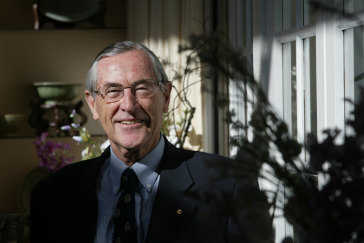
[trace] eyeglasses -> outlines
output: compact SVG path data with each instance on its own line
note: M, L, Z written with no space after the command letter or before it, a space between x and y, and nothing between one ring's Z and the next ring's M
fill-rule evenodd
M97 90L92 91L97 94L100 94L107 103L110 103L118 101L124 96L124 90L128 88L130 88L132 92L136 98L146 99L152 97L156 92L159 84L162 88L163 86L163 82L161 81L157 81L149 79L145 79L147 80L140 80L132 83L130 86L124 87L121 85L113 84L109 85L105 85L101 87Z

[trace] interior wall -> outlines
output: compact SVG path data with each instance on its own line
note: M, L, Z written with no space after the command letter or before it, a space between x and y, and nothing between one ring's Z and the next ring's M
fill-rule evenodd
M0 139L0 149L1 153L0 170L0 212L19 213L23 213L20 198L22 192L23 182L25 178L31 170L38 166L38 160L35 147L32 143L36 140L31 137L26 138L16 138ZM70 138L62 138L59 140L63 143L67 143L71 144L74 161L79 161L81 158L81 153L83 146L77 144Z
M125 39L126 35L125 29L95 29L91 30L46 30L36 31L31 30L23 31L0 31L0 92L0 114L9 113L23 113L28 117L31 112L30 102L37 98L32 86L33 82L53 81L82 83L84 88L84 80L89 67L94 58L100 50L111 43ZM0 171L0 211L13 212L20 212L19 195L22 182L26 174L33 168L37 166L38 162L34 145L35 137L34 130L25 122L23 127L15 136L7 137L0 137L0 150L1 154ZM92 134L103 134L102 130L97 122L93 121L85 101L83 108L89 119L86 126ZM79 160L81 148L73 142L75 161ZM83 99L82 93L75 100ZM71 138L63 138L67 141Z
M33 0L1 0L0 15L0 30L30 30L34 28L34 22L35 20L33 12ZM103 20L104 24L106 28L122 28L126 27L126 16L127 0L103 0L104 2L105 12ZM90 22L92 21L83 21L76 24L76 28L81 28L86 29L95 28L95 25ZM51 29L55 29L54 24L46 23L43 28ZM67 5L71 1L65 1ZM72 1L77 4L76 0Z
M59 30L57 31L6 31L0 32L0 71L1 75L0 84L0 90L4 91L0 97L0 114L9 113L20 113L25 114L27 118L31 113L30 102L36 100L37 97L32 82L66 82L79 83L83 85L82 90L84 90L85 76L94 58L100 50L111 43L125 39L125 30ZM102 132L97 122L91 121L91 117L85 102L84 103L83 109L90 119L86 127L94 134L101 134ZM34 131L26 122L18 135L23 136L29 136L34 135ZM75 102L83 98L82 91L79 96L74 99Z

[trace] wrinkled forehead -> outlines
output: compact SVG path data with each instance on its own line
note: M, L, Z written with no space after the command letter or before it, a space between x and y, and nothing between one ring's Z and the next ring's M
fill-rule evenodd
M97 81L102 83L107 82L126 82L131 83L138 80L145 79L157 79L156 71L149 55L141 51L137 50L133 50L122 53L116 55L102 58L98 63L97 68Z

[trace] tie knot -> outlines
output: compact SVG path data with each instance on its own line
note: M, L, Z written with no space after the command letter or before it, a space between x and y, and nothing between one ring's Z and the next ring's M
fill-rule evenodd
M134 190L132 189L133 187L135 191L135 185L137 184L138 180L138 179L133 169L132 169L128 167L123 173L121 177L120 185L120 189L124 189L128 188Z

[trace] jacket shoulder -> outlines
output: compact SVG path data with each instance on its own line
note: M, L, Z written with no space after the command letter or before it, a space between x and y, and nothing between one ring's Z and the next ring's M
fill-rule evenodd
M43 191L51 192L54 191L60 192L68 190L78 184L82 181L92 179L98 176L100 170L103 163L105 159L101 157L91 159L77 162L70 164L51 174L39 182L33 187L32 192Z

